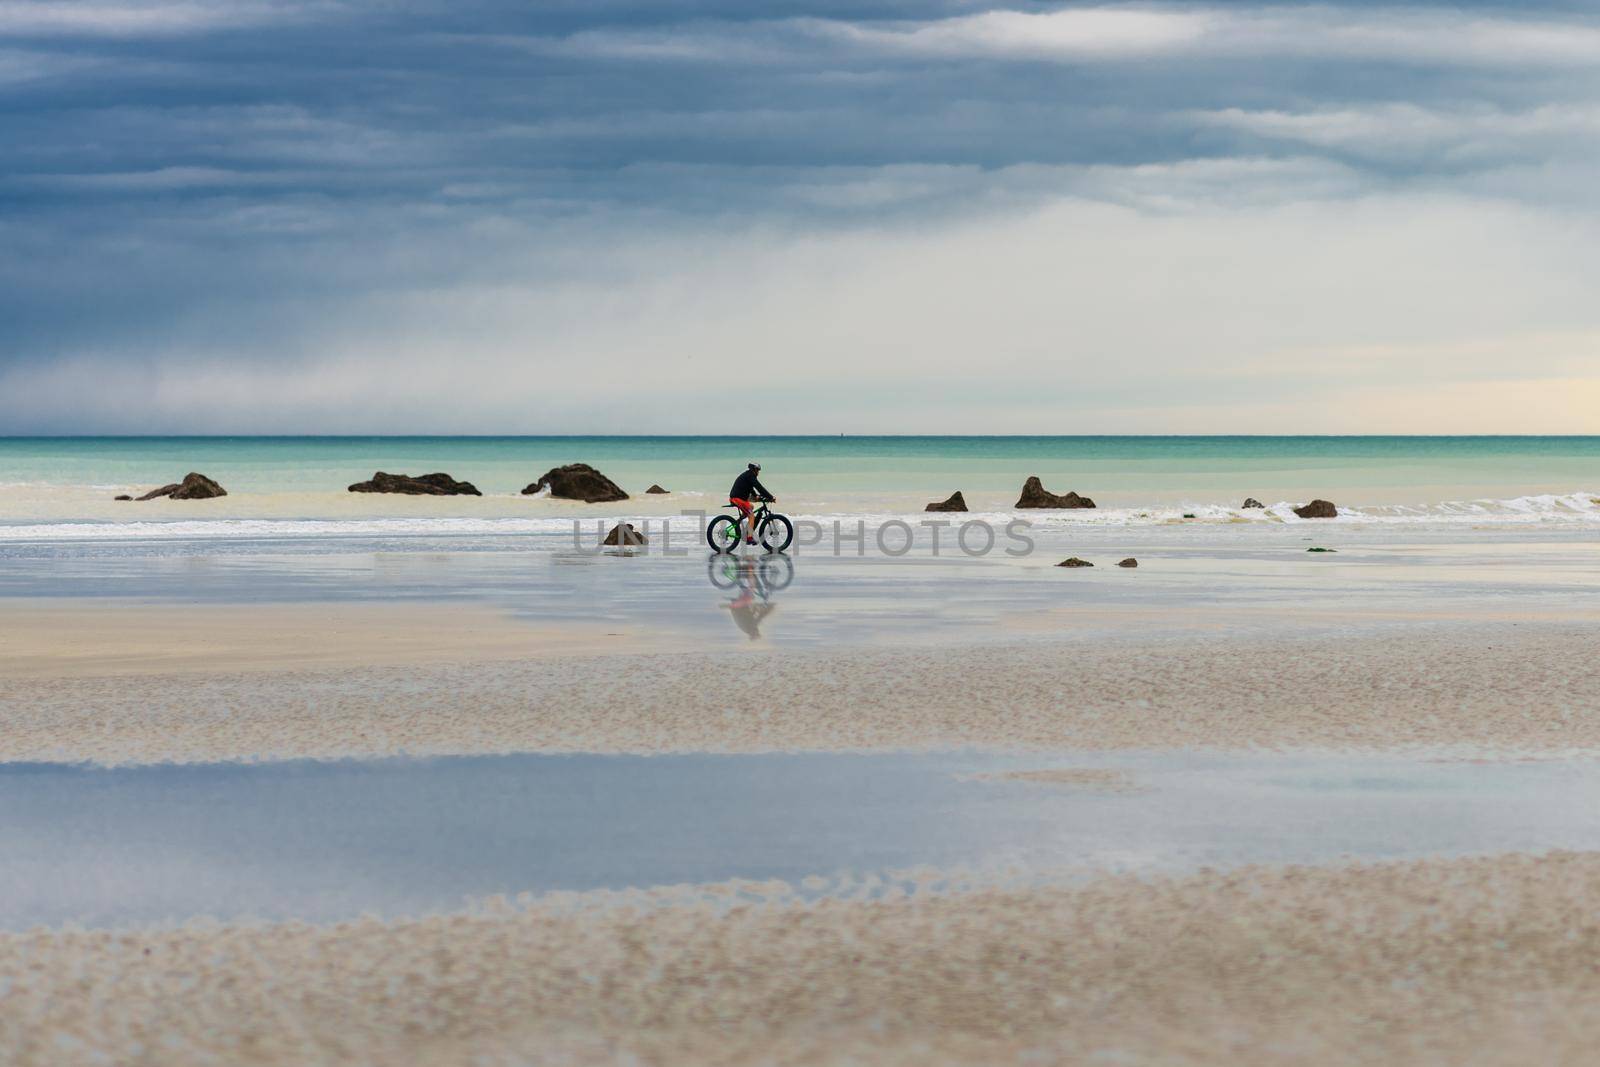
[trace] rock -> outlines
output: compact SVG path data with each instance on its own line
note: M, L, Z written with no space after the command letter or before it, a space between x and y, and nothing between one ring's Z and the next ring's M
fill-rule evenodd
M1194 513L1183 513L1181 518L1188 519L1194 519L1198 516Z
M600 472L587 464L577 463L554 468L522 490L522 495L531 495L549 487L552 497L579 500L588 503L614 502L630 499L621 488Z
M1241 509L1264 509L1265 505L1251 496L1245 500L1241 506Z
M957 491L947 499L941 502L934 502L927 504L925 508L925 512L965 512L969 510L960 491Z
M171 495L179 489L181 483L171 483L136 498L137 501L145 501Z
M130 495L122 494L114 497L114 500L119 501L132 501L134 498Z
M444 473L433 473L415 477L402 474L391 474L380 471L375 473L371 480L350 485L347 491L362 493L390 493L410 495L465 495L482 496L481 492L470 483L456 480Z
M199 473L190 472L170 495L173 500L204 499L227 496L226 490L212 479Z
M658 484L652 484L645 492L648 494L667 494L671 491L665 489Z
M1325 500L1317 499L1303 506L1294 508L1294 513L1299 517L1304 519L1333 518L1337 516L1336 506L1331 502Z
M648 538L629 523L621 523L613 527L606 536L602 543L607 546L617 546L644 545L648 543Z
M1137 559L1132 557L1128 557L1118 562L1117 566L1124 568L1137 568L1139 565Z
M1026 481L1016 508L1096 508L1093 500L1073 492L1058 496L1045 490L1038 476L1030 476Z
M1087 567L1094 567L1092 563L1076 557L1072 557L1057 564L1058 567L1078 568Z
M135 498L120 496L115 499L133 499L143 501L164 497L181 500L213 498L227 495L226 490L213 480L202 474L191 472L179 483L172 483Z
M1312 553L1334 553L1338 550L1322 547L1310 547L1305 551Z

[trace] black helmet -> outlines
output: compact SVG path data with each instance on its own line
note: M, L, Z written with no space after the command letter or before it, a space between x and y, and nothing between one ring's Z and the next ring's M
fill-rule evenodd
M748 469L752 471L758 471L761 469L761 465L757 462L750 462L748 465Z

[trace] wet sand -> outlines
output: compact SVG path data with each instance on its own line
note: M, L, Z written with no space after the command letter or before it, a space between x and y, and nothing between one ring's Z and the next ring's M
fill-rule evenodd
M233 656L214 654L165 672L141 658L136 672L84 667L69 656L44 657L0 678L0 759L130 762L524 752L713 752L956 748L1047 749L1289 748L1439 750L1495 753L1600 751L1600 665L1591 624L1566 622L1412 623L1267 637L1200 631L1156 639L1085 634L967 644L859 649L596 654L600 642L633 649L633 640L578 628L555 636L524 626L520 647L497 636L489 651L517 658L437 662L458 646L447 630L414 625L418 639L443 641L411 666L384 665L409 654L384 630L353 638L316 632L285 637L346 658L337 668L288 668L272 646ZM372 664L344 654L353 648L385 657ZM115 651L94 662L121 664L127 657ZM397 612L396 627L414 626Z
M9 598L0 607L0 679L69 679L256 672L301 668L474 662L605 653L621 646L659 650L686 646L627 623L572 620L558 626L521 624L495 606L474 601L199 604L115 599Z
M1338 1063L1501 1064L1587 1062L1600 1035L1600 852L1316 868L1266 866L1146 880L1095 874L1082 883L803 902L781 884L556 896L453 913L329 925L190 922L173 929L0 933L0 1057L19 1066L121 1062L159 1064L655 1064ZM474 601L242 605L9 599L0 622L0 761L167 762L541 752L636 753L975 749L1050 752L1141 750L1417 751L1438 759L1600 752L1600 659L1582 602L1517 595L1491 616L1481 602L1430 612L1428 600L1358 616L1350 603L1228 613L1207 602L1090 612L1066 604L958 641L789 648L761 645L699 649L672 630L599 621L529 622ZM1039 768L1010 775L1030 789L1068 793L1127 788L1104 771Z
M115 1062L186 1064L815 1064L1134 1063L1239 1065L1297 1063L1515 1064L1588 1062L1600 1034L1600 855L1552 854L1334 868L1256 868L1162 880L1103 877L1080 886L798 903L782 886L755 885L650 894L589 894L388 923L367 920L330 927L193 924L161 931L46 930L0 937L0 1044L17 1067Z

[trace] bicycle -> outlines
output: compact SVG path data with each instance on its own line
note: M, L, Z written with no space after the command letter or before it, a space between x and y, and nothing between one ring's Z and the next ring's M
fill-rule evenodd
M767 507L768 501L762 500L753 511L750 522L759 544L770 553L784 552L792 542L794 534L793 524L786 516L773 512ZM731 553L737 549L741 538L740 523L738 516L718 515L708 523L706 535L709 546L717 553ZM728 504L725 508L737 510L736 505Z

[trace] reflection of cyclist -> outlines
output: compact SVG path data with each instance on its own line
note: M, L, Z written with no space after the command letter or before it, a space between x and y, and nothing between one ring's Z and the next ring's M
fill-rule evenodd
M765 617L776 609L776 605L766 603L767 595L762 585L754 560L741 559L737 561L740 594L726 605L738 627L752 640L761 639L760 626Z
M738 508L745 531L745 544L755 545L754 529L751 523L753 506L752 501L776 502L776 498L759 482L760 464L752 462L735 480L729 494L730 504Z

